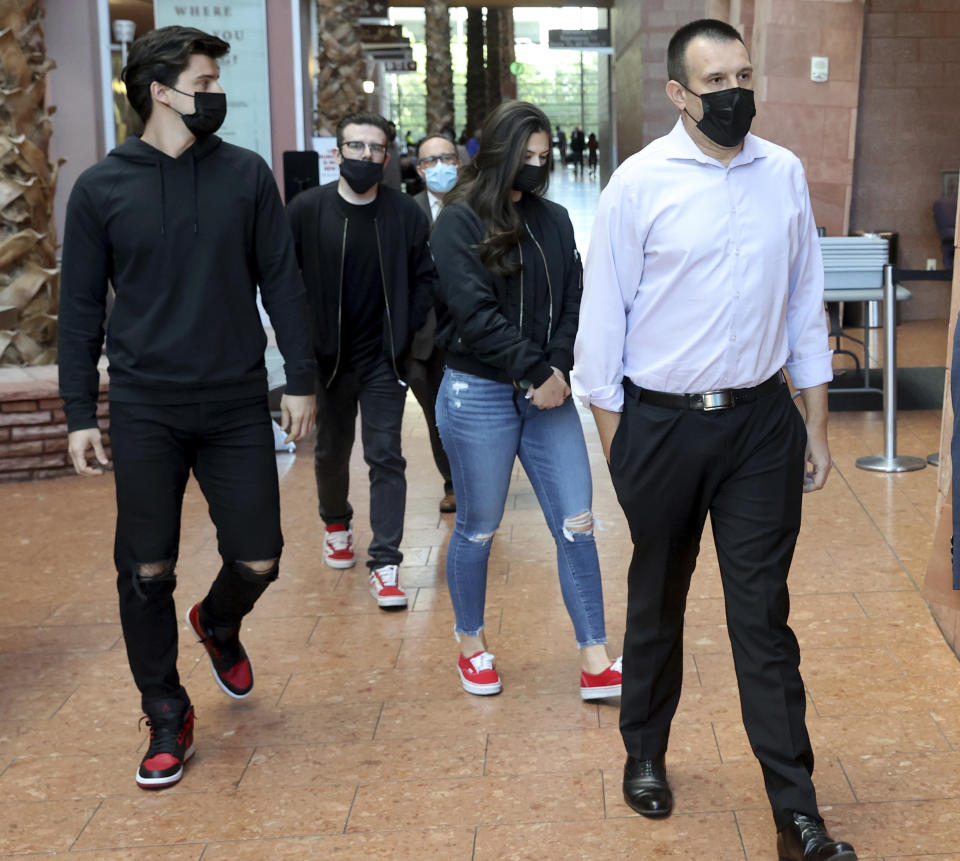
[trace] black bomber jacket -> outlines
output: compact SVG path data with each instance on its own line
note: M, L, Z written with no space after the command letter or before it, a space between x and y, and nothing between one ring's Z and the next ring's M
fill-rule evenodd
M485 236L485 227L478 216L462 201L444 207L433 228L430 243L438 273L436 304L438 316L437 342L445 351L448 367L500 382L540 385L548 379L554 366L568 376L573 364L573 349L577 331L582 284L582 268L569 215L563 207L546 199L526 194L521 209L525 229L520 242L519 259L527 260L541 259L546 271L550 306L546 314L531 316L532 287L521 271L504 279L484 267L476 247Z

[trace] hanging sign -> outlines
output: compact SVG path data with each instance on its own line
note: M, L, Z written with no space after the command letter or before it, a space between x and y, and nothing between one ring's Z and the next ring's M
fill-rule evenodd
M268 164L272 164L267 36L266 0L222 0L218 2L190 2L186 0L153 0L156 28L175 25L195 28L219 37L230 44L230 53L220 59L220 83L227 96L227 115L218 135L227 142L253 150L263 157Z

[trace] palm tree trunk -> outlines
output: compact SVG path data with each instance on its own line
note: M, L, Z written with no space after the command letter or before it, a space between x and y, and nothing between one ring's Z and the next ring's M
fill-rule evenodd
M454 103L452 65L450 42L449 4L446 0L425 0L425 38L427 51L426 68L426 133L437 133L448 127L452 129L454 125Z
M486 77L487 109L491 110L501 103L501 56L500 9L493 7L487 7L485 34L486 40Z
M482 7L469 7L467 14L467 63L466 86L467 129L468 135L480 128L488 110L484 64L484 32Z
M321 136L333 136L337 125L341 118L351 113L366 110L367 97L362 88L362 83L367 77L366 62L355 23L359 10L355 0L317 0L318 28L317 114L314 119L314 133Z
M513 9L508 6L500 10L500 61L501 65L500 92L502 99L517 99L517 78L509 69L515 61L515 42Z
M56 235L53 211L57 166L49 162L49 142L52 131L50 113L45 103L47 74L55 64L46 57L42 25L43 11L39 0L0 0L0 329L0 365L49 364L56 361L56 331L59 272L56 261Z

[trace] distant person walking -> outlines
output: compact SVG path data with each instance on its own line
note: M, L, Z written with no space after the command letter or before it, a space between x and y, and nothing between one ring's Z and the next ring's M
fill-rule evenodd
M583 168L583 155L586 148L586 140L583 130L578 126L572 132L570 138L570 147L576 176L582 174Z
M599 145L597 137L595 133L590 133L587 143L589 175L592 177L596 176L598 164L598 153Z

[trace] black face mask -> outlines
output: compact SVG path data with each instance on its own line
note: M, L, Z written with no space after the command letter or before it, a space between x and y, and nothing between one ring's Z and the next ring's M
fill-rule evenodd
M700 98L703 110L703 118L695 125L705 136L720 146L730 148L740 145L750 129L752 119L756 114L754 95L752 90L739 87L701 94L695 93L682 84L687 91Z
M352 190L358 194L363 194L383 179L383 164L376 162L359 159L343 158L339 167L341 176L343 176Z
M198 92L190 94L171 87L174 91L194 98L195 114L179 114L188 129L197 139L203 139L216 132L221 126L225 118L227 110L226 96L222 93L216 93Z
M546 164L541 166L529 164L523 164L519 170L513 180L512 189L523 192L531 192L545 182L547 177L548 167Z

